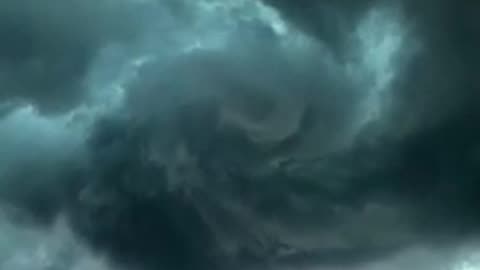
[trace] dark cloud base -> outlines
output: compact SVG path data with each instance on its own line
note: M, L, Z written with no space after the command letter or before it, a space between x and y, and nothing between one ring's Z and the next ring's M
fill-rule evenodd
M145 65L127 91L125 104L96 120L87 137L84 151L66 158L25 161L1 171L0 200L28 210L40 226L51 223L60 212L66 214L75 233L95 251L106 253L118 264L149 269L274 269L282 267L331 266L348 268L383 259L415 246L449 246L478 237L480 194L480 140L478 96L478 27L476 23L479 7L475 1L405 1L398 4L424 47L392 83L393 103L385 117L363 129L346 148L342 143L359 110L357 85L327 63L316 49L300 57L283 48L271 29L260 38L243 33L224 50L202 50ZM78 17L69 17L71 5L58 2L55 10L29 1L0 2L0 39L7 37L0 45L0 118L21 103L30 103L41 112L62 112L71 110L84 101L82 81L98 51L108 43L131 39L137 31L128 8L79 3L80 14L94 16L90 25L81 24ZM277 9L284 18L329 49L336 62L343 63L348 57L346 37L371 7L380 4L373 1L284 1L267 0L267 4ZM106 28L95 28L95 21ZM252 28L265 33L265 28Z
M111 1L62 1L52 0L47 3L27 0L23 1L17 1L6 0L0 3L0 37L2 41L0 45L0 81L1 85L0 98L2 102L32 103L42 112L50 114L68 112L86 99L86 90L85 79L94 59L98 56L101 49L113 43L126 43L133 40L141 30L141 20L135 19L133 14L142 14L142 6L138 7L122 0L115 3Z

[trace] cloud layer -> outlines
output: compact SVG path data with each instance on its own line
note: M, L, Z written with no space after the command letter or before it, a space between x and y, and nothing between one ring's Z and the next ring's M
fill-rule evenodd
M40 242L56 258L58 243L69 240L78 243L71 266L51 266L60 269L92 269L81 263L92 263L101 270L111 267L93 254L103 254L110 264L128 269L240 269L437 269L441 265L457 270L463 253L475 253L480 219L476 211L479 195L480 133L474 128L480 117L477 102L478 28L475 22L480 7L473 2L427 1L315 1L126 1L51 1L46 5L30 1L7 1L0 4L0 54L0 202L27 212L28 224L9 215L0 216L0 229ZM6 244L9 254L0 252L0 263L8 270L23 270L17 254L40 249L29 244L19 247ZM55 225L60 215L65 223Z

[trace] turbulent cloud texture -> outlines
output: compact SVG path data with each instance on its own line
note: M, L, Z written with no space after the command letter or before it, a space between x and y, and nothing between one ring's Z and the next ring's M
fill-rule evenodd
M49 113L68 111L73 107L82 102L85 97L85 79L92 61L102 48L112 43L125 42L129 41L137 35L142 26L142 19L134 18L141 15L144 7L124 1L111 1L107 0L95 1L50 1L46 3L28 0L22 1L13 1L8 0L0 2L0 36L2 41L0 47L0 80L2 87L0 94L3 103L34 103L39 110Z
M6 1L0 2L0 224L0 268L8 270L39 270L124 269L128 270L259 269L440 269L463 270L477 267L480 190L478 169L480 158L478 92L478 18L480 7L475 1L399 1L379 0L357 1L212 0L154 1Z

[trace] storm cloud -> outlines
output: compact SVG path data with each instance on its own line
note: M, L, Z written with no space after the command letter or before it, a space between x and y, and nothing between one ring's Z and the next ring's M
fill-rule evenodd
M0 73L2 108L10 104L34 104L38 110L47 113L52 113L69 111L80 103L85 102L87 90L85 79L93 61L104 47L114 44L131 42L142 30L143 20L133 17L145 13L143 5L131 3L127 1L51 1L44 3L33 1L12 1L8 0L0 2L0 36L2 41L0 47Z
M478 167L480 160L478 90L478 27L475 23L480 7L472 1L359 1L120 1L76 1L51 1L46 5L30 1L8 1L0 3L0 71L0 175L1 233L18 235L26 241L14 246L2 240L7 252L0 251L0 266L8 269L88 269L207 269L427 269L473 267L478 241L480 192ZM15 254L29 254L31 261L41 260L32 241L43 243L51 264L42 267L40 263L22 264ZM69 254L58 253L65 246Z

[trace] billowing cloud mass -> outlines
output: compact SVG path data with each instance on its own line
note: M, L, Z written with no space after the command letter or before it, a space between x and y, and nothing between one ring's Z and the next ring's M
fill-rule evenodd
M475 269L479 267L480 187L480 145L478 79L480 5L474 1L425 1L403 0L334 1L238 0L56 1L3 0L0 4L0 233L0 269L11 270L93 270L304 269L320 270Z
M100 53L101 49L111 44L130 42L140 31L143 23L142 18L135 18L145 12L143 6L122 0L118 1L103 0L99 1L60 1L54 0L47 3L29 0L21 1L6 0L0 3L0 37L2 41L0 47L0 75L2 108L11 104L35 104L38 110L48 113L64 112L84 101L85 97L85 79L93 59Z

